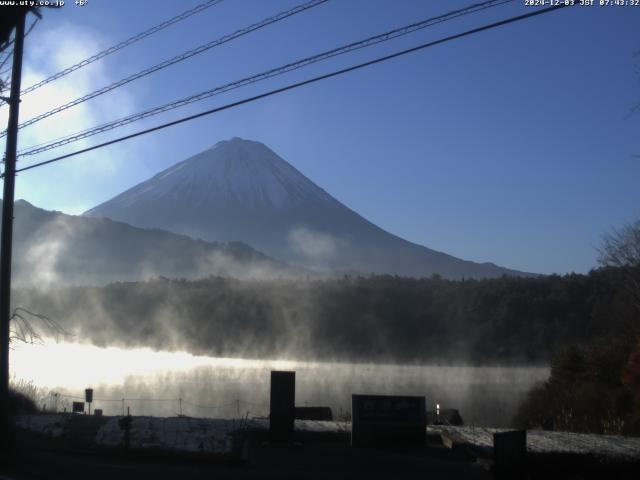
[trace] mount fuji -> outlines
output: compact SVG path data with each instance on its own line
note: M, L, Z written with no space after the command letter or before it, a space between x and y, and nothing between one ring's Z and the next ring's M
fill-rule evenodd
M449 279L498 277L504 275L530 275L491 264L466 261L405 240L378 227L338 201L262 143L236 138L224 141L173 166L86 212L84 216L103 217L141 227L162 229L199 239L222 242L241 241L277 258L309 268L325 271L356 271L366 273L383 273L420 277L436 274Z

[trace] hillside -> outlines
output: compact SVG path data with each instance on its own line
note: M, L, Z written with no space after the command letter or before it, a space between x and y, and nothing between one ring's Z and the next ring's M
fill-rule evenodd
M378 227L338 201L262 143L235 138L216 144L211 148L180 162L113 198L84 213L86 217L109 218L145 228L158 228L212 241L242 241L276 258L317 270L352 271L367 273L385 273L416 277L424 277L436 274L449 279L498 277L503 275L524 276L529 274L500 267L491 263L477 263L460 259L405 240Z
M232 276L239 278L272 278L302 275L302 270L292 268L282 262L276 261L240 242L222 243L195 240L186 236L155 229L143 229L107 219L88 218L44 210L36 207L20 199L15 205L15 213L13 259L13 279L16 284L51 285L62 284L104 284L112 281L139 280L160 276L175 278L200 278L212 275Z

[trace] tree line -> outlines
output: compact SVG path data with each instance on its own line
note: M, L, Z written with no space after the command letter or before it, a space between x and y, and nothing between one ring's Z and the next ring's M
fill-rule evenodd
M619 266L594 269L588 274L553 275L530 278L504 277L496 279L453 281L438 278L413 279L387 275L304 281L284 280L254 281L215 277L194 281L161 278L143 282L114 283L103 287L72 287L49 290L23 290L16 292L16 305L28 305L32 311L44 312L77 337L101 345L147 346L159 349L185 349L198 354L229 356L408 362L446 362L484 364L547 364L557 350L566 345L585 345L594 339L622 335L635 320L634 298L626 286L628 272Z

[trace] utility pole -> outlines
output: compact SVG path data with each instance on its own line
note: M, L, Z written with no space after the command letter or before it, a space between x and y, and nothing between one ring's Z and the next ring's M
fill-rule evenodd
M9 349L11 293L11 271L14 201L16 159L22 64L24 40L26 9L16 17L12 73L9 103L10 108L6 144L2 214L2 229L0 243L0 448L9 446L10 439L9 434L10 428L8 411L9 401Z

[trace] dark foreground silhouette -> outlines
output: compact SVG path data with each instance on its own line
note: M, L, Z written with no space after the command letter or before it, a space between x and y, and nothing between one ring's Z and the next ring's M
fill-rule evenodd
M240 438L234 455L223 457L162 451L126 451L122 449L98 449L85 442L100 422L94 417L83 416L75 435L65 438L50 438L23 431L16 431L16 448L0 466L0 477L10 479L120 479L263 478L414 478L418 475L434 479L489 479L494 477L490 462L468 449L444 446L440 435L428 434L424 444L415 447L355 448L350 445L349 432L335 433L297 432L292 443L270 444L268 431L247 432ZM589 456L563 455L533 455L529 454L524 473L529 478L587 478L634 479L640 465L633 462L619 463L605 462Z

